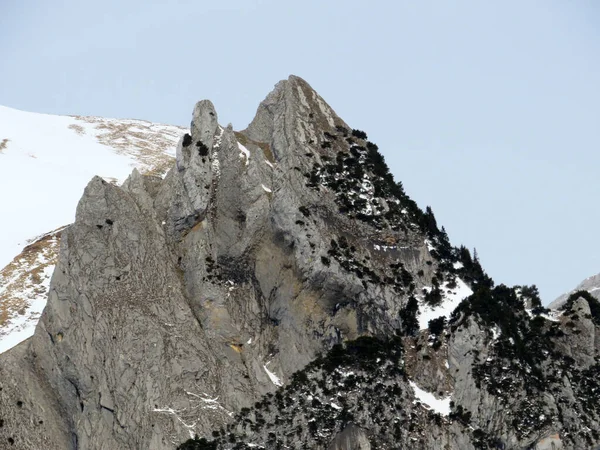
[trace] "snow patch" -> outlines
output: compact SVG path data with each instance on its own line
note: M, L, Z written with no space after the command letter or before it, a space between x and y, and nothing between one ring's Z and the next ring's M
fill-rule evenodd
M213 153L212 158L213 156L213 160L211 166L212 170L218 178L219 175L220 177L220 163L217 155L215 154L217 153Z
M37 245L15 258L12 263L0 271L0 294L1 310L4 315L4 322L0 329L0 353L4 352L33 335L37 323L45 306L51 277L55 266L55 262L58 252L59 240L57 235L62 229L35 238L27 243L37 242Z
M442 287L442 301L438 306L432 307L422 303L419 308L419 314L418 318L419 322L419 328L422 330L428 328L429 321L444 316L448 318L461 301L473 294L472 290L458 277L456 279L456 287L452 289L448 289L446 282Z
M429 239L425 239L424 242L426 245L429 252L430 252L436 249L435 248Z
M263 367L270 379L273 384L279 387L284 385L283 384L278 376L269 370L267 366L270 364L270 361L266 363Z
M34 334L37 323L46 304L46 295L39 297L30 304L26 309L23 315L19 316L10 323L3 331L4 334L0 336L0 354L6 351L27 339Z
M245 166L248 166L250 157L250 151L243 145L239 142L237 142L238 147L240 151L239 157L241 158L245 158Z
M492 339L495 341L500 337L501 333L501 332L500 328L496 325L494 325L491 329L492 335Z
M396 250L397 248L397 246L392 246L384 245L374 244L374 249L378 251L382 251L386 252L389 250Z
M213 146L214 148L218 148L221 146L223 134L224 134L224 130L220 125L219 128L219 134L214 136Z
M186 391L186 393L190 398L191 406L177 410L171 407L155 408L152 411L156 413L161 413L173 416L179 422L187 429L191 439L197 434L195 428L198 423L200 411L205 411L213 414L215 413L224 414L229 417L233 417L233 412L229 411L220 405L218 401L218 397L212 397L205 393L200 394L196 394L192 392Z
M341 376L345 378L350 376L355 375L353 371L350 371L346 372L337 368L334 370L341 375Z
M440 414L447 417L450 413L450 407L451 395L443 399L438 399L432 394L419 388L414 382L410 381L409 383L414 392L416 399L418 399L413 402L414 404L417 400L427 407L435 412Z
M550 321L555 322L560 322L559 318L562 314L562 311L550 310L549 314L542 313L540 316Z

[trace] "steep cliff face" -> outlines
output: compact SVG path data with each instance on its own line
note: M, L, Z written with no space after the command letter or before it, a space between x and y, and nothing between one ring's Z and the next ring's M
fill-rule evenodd
M242 133L220 125L212 103L201 100L194 109L190 132L179 142L175 165L163 179L134 172L120 188L95 177L88 185L79 204L75 223L63 232L59 259L51 281L48 302L33 338L0 357L0 447L59 449L172 449L196 434L207 439L186 442L187 448L285 448L359 449L392 448L525 448L557 432L577 449L600 441L595 377L598 373L599 329L584 298L571 304L568 317L542 309L533 289L497 287L464 248L453 248L429 209L423 213L393 180L377 148L362 131L350 129L306 82L294 76L279 83L260 106L252 123Z
M181 127L164 125L137 120L58 116L25 112L0 106L0 191L2 195L0 230L0 354L32 335L46 301L50 279L58 258L61 228L73 221L77 202L90 179L96 174L115 184L124 182L135 166L141 173L164 174L174 163L177 143L187 130Z

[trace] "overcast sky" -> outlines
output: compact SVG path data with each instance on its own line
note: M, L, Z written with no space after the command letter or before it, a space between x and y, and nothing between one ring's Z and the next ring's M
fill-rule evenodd
M258 105L277 81L295 73L308 81L350 126L364 130L378 144L395 176L422 208L431 204L439 223L445 226L453 243L476 247L485 269L500 284L537 284L546 303L600 269L600 178L600 1L529 0L474 1L252 1L60 0L0 0L0 104L33 112L136 118L175 124L188 124L195 101L208 97L215 103L220 121L242 130L251 120Z

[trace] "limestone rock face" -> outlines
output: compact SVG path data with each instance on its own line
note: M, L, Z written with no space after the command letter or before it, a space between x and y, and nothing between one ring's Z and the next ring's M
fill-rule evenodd
M570 317L571 321L570 326L566 327L565 336L556 343L563 353L573 358L577 366L587 369L594 364L599 352L598 335L597 329L592 318L590 307L588 301L580 297L573 304L571 309L573 313Z
M364 431L352 424L349 424L342 432L338 433L328 450L371 450L371 445Z
M465 278L475 291L486 277L464 266L472 260L451 247L430 212L423 213L392 180L380 154L363 132L351 129L303 79L293 76L279 83L259 107L254 121L242 133L220 125L214 106L207 99L196 104L189 133L178 142L176 164L163 179L134 172L120 188L94 177L79 203L75 223L63 232L59 262L52 278L48 303L33 337L0 358L0 447L63 449L172 449L195 435L218 439L219 448L247 448L251 446L328 449L409 448L526 448L548 435L566 429L576 445L585 439L572 430L584 412L589 441L598 442L598 412L571 406L575 398L595 396L591 381L598 366L598 328L584 299L578 304L576 329L560 334L548 319L529 319L522 303L511 322L464 302L460 313L450 317L451 307L438 330L419 330L418 311L445 307ZM527 363L529 345L509 340L530 334L536 343L541 331L553 333L557 353L576 362L580 382L550 368L552 361ZM538 368L553 388L532 390L519 378ZM514 398L535 398L532 404L514 402ZM553 352L543 339L538 352Z

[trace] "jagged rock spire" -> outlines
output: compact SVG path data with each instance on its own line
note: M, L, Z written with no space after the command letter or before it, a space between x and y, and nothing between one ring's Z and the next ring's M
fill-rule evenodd
M261 103L253 120L244 132L253 140L265 142L272 142L276 160L280 160L291 154L302 151L298 146L308 145L320 142L324 131L335 129L336 125L348 128L332 109L310 85L300 77L292 75L286 80L279 81L273 90Z

